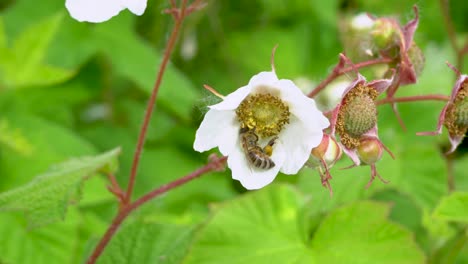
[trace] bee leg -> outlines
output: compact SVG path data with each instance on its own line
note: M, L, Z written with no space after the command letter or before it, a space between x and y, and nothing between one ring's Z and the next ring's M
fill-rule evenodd
M275 137L271 139L268 143L263 149L264 153L268 155L269 156L271 156L273 151L273 146L278 138L276 135Z

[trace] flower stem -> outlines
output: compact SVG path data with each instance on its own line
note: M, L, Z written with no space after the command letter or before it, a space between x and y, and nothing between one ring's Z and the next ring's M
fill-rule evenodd
M384 58L378 58L380 59L376 59L362 62L355 64L352 66L345 68L344 69L344 65L343 61L340 61L335 67L332 71L330 75L313 89L307 96L312 98L314 97L320 92L329 84L338 77L346 73L362 68L369 66L380 64L384 64L392 62L392 59Z
M154 86L146 109L144 118L139 135L134 155L130 174L128 187L125 194L119 192L118 184L111 179L112 184L111 189L117 196L122 198L119 204L119 211L87 261L88 264L94 264L102 252L122 223L130 213L145 203L158 196L166 192L184 184L210 171L218 170L222 164L226 161L226 157L217 158L212 160L203 167L181 178L160 187L141 197L132 204L131 199L142 150L144 146L146 135L153 111L160 86L171 55L174 48L183 22L187 15L201 8L203 5L201 0L195 0L191 5L187 6L187 0L183 0L179 8L176 5L176 0L170 0L171 8L164 11L171 14L175 21L174 27L167 42L162 61L157 74L156 81Z
M445 160L446 158L447 174L447 188L449 193L455 191L455 186L454 167L454 159L453 152L452 154L446 155Z
M433 100L438 101L442 101L446 102L449 101L450 97L449 96L441 95L433 94L435 95L425 95L415 96L401 97L397 98L393 97L386 98L376 101L376 105L380 105L390 103L403 102L424 101Z
M129 205L134 187L136 175L138 170L142 149L143 149L149 124L154 108L159 89L169 60L175 45L183 21L186 15L186 8L187 0L183 0L180 9L176 8L174 1L171 2L172 7L171 12L179 11L179 14L172 14L175 20L175 24L167 44L161 64L159 68L156 80L150 99L149 99L144 118L141 128L133 158L128 187L126 193L124 203Z
M136 209L147 202L169 191L203 175L209 172L219 170L220 164L224 164L228 157L221 157L214 159L213 158L211 162L187 175L155 189L144 195L135 201L122 207L101 239L98 244L95 248L92 254L87 261L87 264L94 264L105 248L113 236L127 216Z

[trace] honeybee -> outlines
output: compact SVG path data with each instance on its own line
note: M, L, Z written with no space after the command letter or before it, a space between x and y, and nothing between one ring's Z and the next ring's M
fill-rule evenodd
M245 128L241 128L239 132L241 144L244 151L249 162L254 166L261 169L271 169L276 165L270 157L272 153L272 148L277 138L275 137L269 141L267 145L262 149L258 144L259 138L255 132L255 128L253 129Z

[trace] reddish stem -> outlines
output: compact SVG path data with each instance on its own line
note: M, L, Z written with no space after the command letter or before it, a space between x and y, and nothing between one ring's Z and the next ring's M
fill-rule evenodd
M142 205L151 200L177 187L182 185L207 173L211 171L216 171L220 169L220 164L224 164L228 157L219 157L221 158L214 159L206 165L183 177L173 181L149 192L141 197L135 201L121 208L102 238L87 261L87 264L94 264L105 248L111 239L122 223L127 217L131 212L138 208Z
M172 16L175 18L175 25L168 41L160 67L158 72L156 81L149 101L146 110L143 122L138 139L137 145L135 151L133 158L128 187L126 192L124 204L129 204L131 200L132 193L134 188L135 180L138 168L142 150L144 145L148 128L149 123L152 115L158 93L162 80L165 71L176 42L182 23L185 17L186 6L187 0L183 0L180 9L175 9L175 6L172 6L171 12L177 12L177 14Z
M392 62L392 59L386 58L378 58L380 59L376 59L362 62L355 64L352 66L345 68L343 68L343 64L341 60L335 67L329 76L314 88L307 96L312 98L314 97L320 92L329 84L338 77L346 73L362 68L369 66L380 64L384 64Z
M386 98L376 101L376 105L380 105L389 103L404 102L425 101L429 100L442 101L446 102L449 101L450 97L449 96L441 95L433 94L435 95L428 95L412 96L395 98L393 97Z

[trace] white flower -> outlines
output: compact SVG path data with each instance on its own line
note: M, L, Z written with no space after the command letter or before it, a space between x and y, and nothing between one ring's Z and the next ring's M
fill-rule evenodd
M232 172L233 179L239 180L246 189L259 189L272 182L280 170L286 174L296 174L303 166L308 159L312 149L320 144L323 134L322 130L329 126L329 122L317 108L313 99L307 98L291 80L279 80L274 72L262 72L252 77L247 85L226 96L222 102L211 106L200 126L196 133L194 149L201 152L217 147L222 154L228 157L227 163ZM277 137L270 158L275 164L271 169L262 169L253 165L248 159L239 134L241 125L248 128L258 134L260 139L258 146L263 147L273 138Z
M142 15L146 8L147 0L66 0L65 5L71 16L78 21L83 22L83 21L97 23L106 21L115 16L125 9L129 9L133 13L137 15Z

